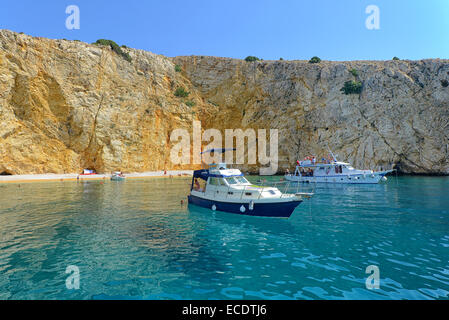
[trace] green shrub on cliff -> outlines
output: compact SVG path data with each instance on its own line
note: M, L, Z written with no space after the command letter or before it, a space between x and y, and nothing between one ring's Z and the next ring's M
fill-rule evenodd
M358 71L355 69L351 69L350 72L354 77L357 77L358 75Z
M395 58L394 56L392 60L401 60L399 58L395 56Z
M190 107L194 107L196 104L196 103L192 101L189 101L185 102L186 105Z
M177 97L189 97L187 96L191 93L189 92L187 92L183 87L178 87L180 88L177 88L174 94Z
M175 71L177 72L181 72L182 70L181 66L179 65L175 65Z
M309 60L309 63L320 63L321 61L321 59L319 57L315 56L313 57Z
M343 88L340 91L347 95L352 94L360 94L362 90L363 86L361 82L359 81L351 80L353 81L346 81Z
M122 50L118 44L111 40L103 39L99 39L93 44L99 45L108 46L116 53L121 56L126 60L129 62L131 62L131 58L129 54L123 51Z
M249 56L245 58L246 63L247 62L251 62L257 61L261 60L257 57L253 56Z

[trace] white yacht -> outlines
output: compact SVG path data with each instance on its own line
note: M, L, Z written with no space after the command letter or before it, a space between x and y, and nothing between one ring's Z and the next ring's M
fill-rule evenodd
M332 156L330 160L321 159L323 162L317 163L314 157L308 157L302 161L297 161L297 165L294 174L287 173L284 178L290 181L310 183L325 183L348 184L376 184L387 179L386 175L394 170L379 171L377 172L370 170L361 170L353 168L349 163L337 161L336 157L331 152Z
M193 176L191 186L191 191L188 197L189 204L195 205L210 209L213 211L221 211L245 215L271 217L283 217L288 218L299 204L303 202L303 198L310 198L313 194L296 192L295 194L283 193L276 187L255 185L249 182L243 175L240 170L227 168L225 163L209 165L209 169L195 170ZM213 149L207 152L223 152L227 149Z

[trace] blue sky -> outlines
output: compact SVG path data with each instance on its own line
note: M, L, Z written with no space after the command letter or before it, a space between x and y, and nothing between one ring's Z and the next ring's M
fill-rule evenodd
M78 39L87 42L93 42L100 38L112 39L121 45L142 49L169 56L188 55L207 55L238 58L254 55L266 60L285 59L308 59L315 55L327 60L384 60L397 56L402 59L449 58L449 0L366 0L253 1L215 0L193 1L83 0L2 1L0 8L0 28L50 38ZM67 30L65 26L67 16L65 12L67 5L77 5L80 9L81 30ZM365 26L366 15L365 8L372 4L380 8L380 30L368 30Z

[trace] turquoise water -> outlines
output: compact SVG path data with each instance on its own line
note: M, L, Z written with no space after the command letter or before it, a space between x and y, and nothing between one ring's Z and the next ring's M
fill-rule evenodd
M393 177L385 184L369 186L340 185L321 185L316 188L316 197L298 207L290 219L244 217L181 205L180 201L188 194L190 179L151 179L120 182L55 182L0 185L0 299L382 299L449 299L449 177ZM380 269L380 289L370 290L365 287L365 268L374 264ZM80 271L80 290L66 289L66 267L76 265Z

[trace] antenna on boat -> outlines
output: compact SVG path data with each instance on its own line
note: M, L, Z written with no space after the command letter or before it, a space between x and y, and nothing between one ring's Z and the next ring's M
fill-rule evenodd
M328 145L327 146L329 151L335 163L336 161L337 163L337 158L336 157Z

